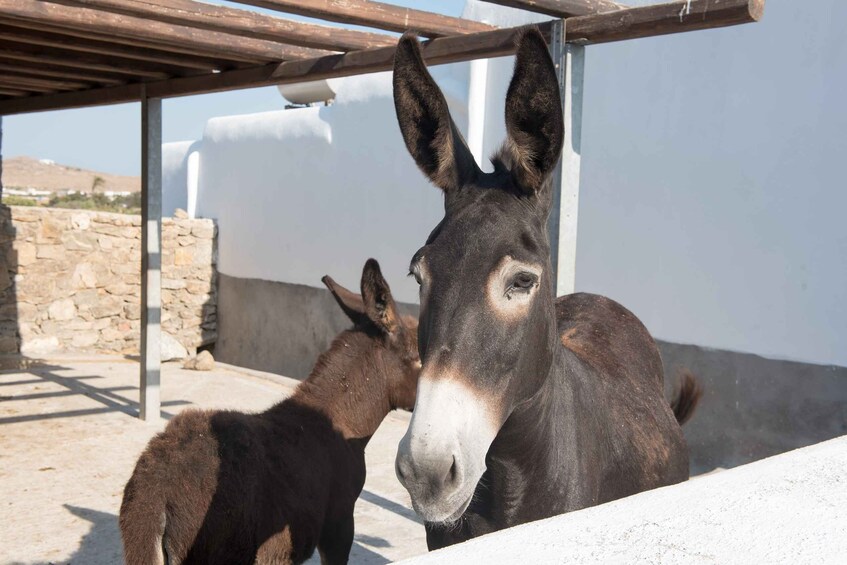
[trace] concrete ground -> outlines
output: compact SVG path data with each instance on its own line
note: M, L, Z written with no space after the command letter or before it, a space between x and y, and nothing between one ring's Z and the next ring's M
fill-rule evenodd
M163 370L162 400L165 420L158 424L146 424L135 417L138 405L138 364L123 359L98 357L87 359L66 359L27 368L0 368L0 563L105 565L123 562L117 519L123 488L141 451L152 436L164 428L168 419L188 407L231 408L249 411L262 410L290 393L298 381L220 365L208 373L181 370L177 365L166 364ZM408 424L409 414L396 412L389 415L367 448L368 479L356 508L356 535L350 563L379 564L426 553L423 527L410 507L407 493L395 478L393 464L397 446Z

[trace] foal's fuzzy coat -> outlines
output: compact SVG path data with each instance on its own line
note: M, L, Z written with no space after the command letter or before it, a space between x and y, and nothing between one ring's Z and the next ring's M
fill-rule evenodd
M344 289L327 276L323 280L355 326L336 337L329 350L320 356L309 378L300 385L293 396L256 415L230 411L189 411L179 415L148 445L126 487L120 514L120 524L127 565L301 563L318 548L324 563L346 563L353 540L353 507L365 481L364 447L390 409L413 407L420 364L416 348L417 322L412 318L401 318L377 263L371 259L364 265L361 296Z

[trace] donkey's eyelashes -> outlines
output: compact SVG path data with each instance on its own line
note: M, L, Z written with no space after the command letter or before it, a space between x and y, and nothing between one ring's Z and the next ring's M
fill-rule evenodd
M516 275L513 278L506 289L507 296L515 292L528 293L538 285L539 278L536 274L528 272L521 272Z

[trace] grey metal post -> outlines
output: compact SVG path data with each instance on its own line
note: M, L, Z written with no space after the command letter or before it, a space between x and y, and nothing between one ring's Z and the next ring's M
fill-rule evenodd
M141 233L141 327L140 350L140 419L147 421L157 421L160 417L161 321L161 230L162 208L162 108L161 99L147 97L144 91L141 101L142 148Z
M551 212L548 225L554 281L557 297L574 292L581 147L582 112L585 47L566 43L566 20L558 20L553 24L551 47L551 53L557 72L564 113L564 144L561 158L554 172L552 183L553 193Z

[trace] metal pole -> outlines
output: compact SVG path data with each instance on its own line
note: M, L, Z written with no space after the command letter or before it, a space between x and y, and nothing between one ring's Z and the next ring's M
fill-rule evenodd
M557 72L564 113L564 144L561 158L554 172L552 183L553 192L551 212L548 225L554 281L557 296L573 293L575 288L575 274L581 145L582 114L585 47L566 43L566 28L565 19L554 22L552 32L551 53Z
M141 327L140 350L140 419L156 422L160 418L161 320L161 263L162 173L162 120L161 99L147 97L143 90L141 101L142 148L141 259Z

